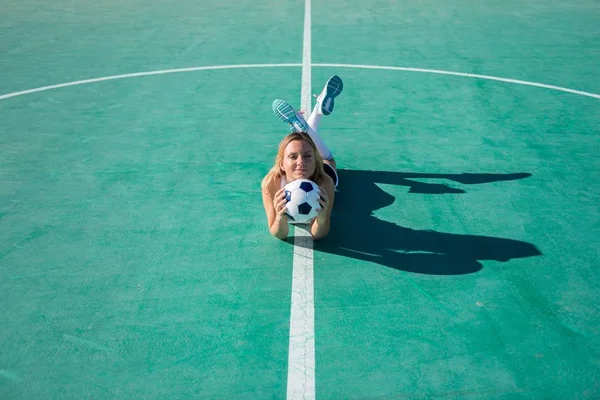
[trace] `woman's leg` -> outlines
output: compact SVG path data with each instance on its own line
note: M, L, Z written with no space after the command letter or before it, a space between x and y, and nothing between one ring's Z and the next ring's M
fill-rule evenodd
M333 155L332 153L318 133L320 121L323 115L318 112L319 104L317 103L307 121L308 128L307 132L315 144L319 153L323 159L328 161L333 159Z
M329 115L333 111L334 105L334 99L340 94L343 89L343 81L337 76L333 76L326 83L321 93L317 98L316 104L308 118L307 123L310 129L307 132L313 140L320 154L325 161L333 161L333 155L318 133L320 122L323 115ZM335 161L333 166L335 169Z
M335 169L335 163L332 153L318 133L320 121L322 116L331 114L334 107L334 99L342 92L343 86L342 80L337 76L333 76L327 82L321 93L317 98L316 104L307 121L300 113L296 112L290 104L283 100L278 99L273 102L272 108L276 116L285 122L288 123L292 131L306 131L314 142L320 154L324 161Z

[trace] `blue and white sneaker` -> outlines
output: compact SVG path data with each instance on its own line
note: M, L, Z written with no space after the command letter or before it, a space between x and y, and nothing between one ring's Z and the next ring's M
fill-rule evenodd
M338 76L334 74L327 82L322 92L317 98L317 110L320 114L325 115L330 115L334 108L334 98L338 96L342 92L343 88L343 84L342 79Z
M273 102L272 107L273 111L276 116L285 122L289 124L291 132L308 132L309 128L308 124L305 120L300 113L296 112L292 106L287 102L281 99L277 99Z

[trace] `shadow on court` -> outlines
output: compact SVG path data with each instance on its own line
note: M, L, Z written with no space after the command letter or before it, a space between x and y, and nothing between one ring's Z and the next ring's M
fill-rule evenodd
M533 244L510 239L483 236L454 234L425 230L416 230L378 219L372 215L373 211L388 206L394 202L395 198L378 187L375 183L400 185L409 187L409 193L433 194L456 193L465 193L463 189L458 189L442 184L422 183L411 179L422 179L431 178L448 180L467 185L528 178L529 173L501 174L429 174L350 170L338 170L340 181L333 211L331 230L327 237L314 243L315 250L336 254L376 263L400 270L425 274L448 275L474 273L483 267L479 261L485 260L506 261L511 259L537 256L542 254Z

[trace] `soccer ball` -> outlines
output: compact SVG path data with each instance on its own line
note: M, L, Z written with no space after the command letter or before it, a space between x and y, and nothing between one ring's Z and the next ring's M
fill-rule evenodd
M286 214L290 223L294 224L305 223L309 222L318 215L317 209L321 207L319 203L320 193L319 187L313 181L306 179L297 179L285 185L284 189L286 197Z

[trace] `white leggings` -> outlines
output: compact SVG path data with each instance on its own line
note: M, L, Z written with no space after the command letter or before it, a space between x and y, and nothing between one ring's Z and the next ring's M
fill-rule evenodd
M310 128L308 133L315 144L322 158L329 161L333 159L333 155L329 148L325 144L321 137L319 136L318 131L320 122L322 115L318 113L316 104L307 120L308 127Z
M307 121L309 128L309 132L307 132L312 139L316 146L320 154L324 160L332 161L334 157L332 153L318 134L318 129L319 125L322 115L318 113L316 105L312 112ZM339 179L336 170L331 166L325 163L325 172L333 179L335 187L337 187Z

